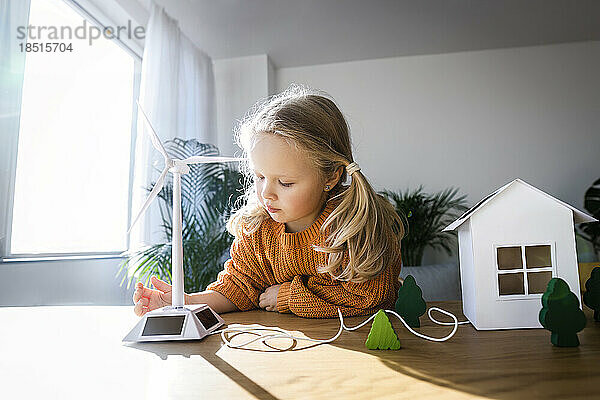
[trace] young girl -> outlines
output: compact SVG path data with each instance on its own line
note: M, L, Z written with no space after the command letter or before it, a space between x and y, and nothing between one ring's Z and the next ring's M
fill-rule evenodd
M242 122L237 133L237 139L248 161L243 170L253 180L244 197L244 204L228 221L227 229L235 237L231 249L231 256L216 279L205 291L185 296L185 304L206 303L218 313L259 308L313 318L337 317L337 308L346 316L371 314L382 308L393 308L400 284L400 241L404 233L403 224L391 204L375 192L353 159L348 125L340 110L327 95L298 86L292 86L285 91L254 107ZM135 314L140 316L151 310L171 304L171 286L153 276L151 280L156 290L146 288L138 281L133 297Z

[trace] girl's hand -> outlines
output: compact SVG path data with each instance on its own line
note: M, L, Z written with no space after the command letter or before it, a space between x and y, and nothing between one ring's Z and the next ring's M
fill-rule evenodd
M137 316L142 316L149 311L167 306L172 304L172 289L170 285L154 276L151 277L152 285L159 290L155 290L148 288L144 288L143 284L139 281L136 285L136 289L133 295L133 301L135 305L134 312Z
M267 288L264 293L261 294L259 298L259 307L263 308L267 311L277 311L277 296L281 285L280 284L274 285Z

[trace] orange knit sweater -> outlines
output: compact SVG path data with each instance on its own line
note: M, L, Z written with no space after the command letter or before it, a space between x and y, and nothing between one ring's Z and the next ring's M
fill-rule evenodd
M387 267L376 277L366 282L356 283L333 280L330 275L317 272L317 265L327 265L327 253L314 251L312 244L324 245L325 236L320 232L320 228L337 203L330 200L314 223L303 231L295 233L285 233L285 224L276 222L270 218L264 221L257 231L248 236L236 237L231 248L231 258L224 264L224 270L218 274L217 281L210 284L207 289L216 291L224 295L242 311L258 308L259 297L269 286L281 284L277 298L277 310L282 313L293 313L299 316L311 318L324 318L337 317L338 306L344 316L365 315L374 313L383 308L393 308L400 285L398 280L401 264L400 257L395 264Z

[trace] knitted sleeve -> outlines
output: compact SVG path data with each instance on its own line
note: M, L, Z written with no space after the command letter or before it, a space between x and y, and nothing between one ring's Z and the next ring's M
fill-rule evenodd
M338 316L337 309L339 308L344 316L366 315L375 313L380 309L393 307L397 297L397 292L400 286L398 279L401 264L399 259L396 264L387 268L374 278L362 283L335 281L327 274L321 274L314 276L295 276L292 281L282 284L278 293L277 304L279 312L290 312L302 317L313 318L330 318Z
M223 271L218 274L216 281L208 285L206 289L219 292L237 306L239 310L246 311L251 309L258 308L260 294L264 292L269 285L265 280L264 274L260 274L261 268L257 259L251 237L245 236L234 238L231 249L231 258L225 262Z

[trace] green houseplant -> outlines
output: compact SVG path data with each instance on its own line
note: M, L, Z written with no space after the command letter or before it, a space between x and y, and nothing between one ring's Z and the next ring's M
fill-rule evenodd
M592 216L600 221L600 179L598 179L586 190L584 197L584 209L589 212L591 216ZM578 235L589 241L592 245L596 255L600 255L600 222L590 222L586 223L580 224L578 228Z
M586 282L590 277L593 270L600 265L599 258L600 260L600 222L591 222L587 223L583 223L576 227L576 237L583 238L583 243L577 242L578 260L582 260L578 264L579 269L580 287L582 291L587 289ZM596 219L600 220L600 179L598 179L587 190L584 195L584 207L587 212Z
M452 255L456 232L442 232L443 228L450 224L469 208L466 205L466 194L456 198L459 189L449 188L434 194L428 194L423 191L423 186L411 191L409 188L403 192L396 192L385 190L379 193L392 203L401 217L407 222L406 235L402 241L401 253L404 266L421 266L424 251L427 247L445 250L448 255Z
M224 255L229 248L233 239L226 229L226 222L232 208L243 192L242 175L238 170L223 163L190 165L190 172L181 177L181 194L183 233L183 252L184 284L187 292L196 292L202 290L215 279L222 266ZM139 276L147 276L155 275L164 280L171 281L172 190L172 182L168 181L158 195L160 199L159 206L165 237L165 242L152 245L127 255L126 259L120 265L119 274L125 269L131 270L129 284ZM201 143L194 139L186 140L176 138L165 143L165 148L170 155L179 159L195 156L215 156L219 154L218 149L213 145ZM124 274L121 284L126 280L128 275ZM146 189L150 192L154 184Z

